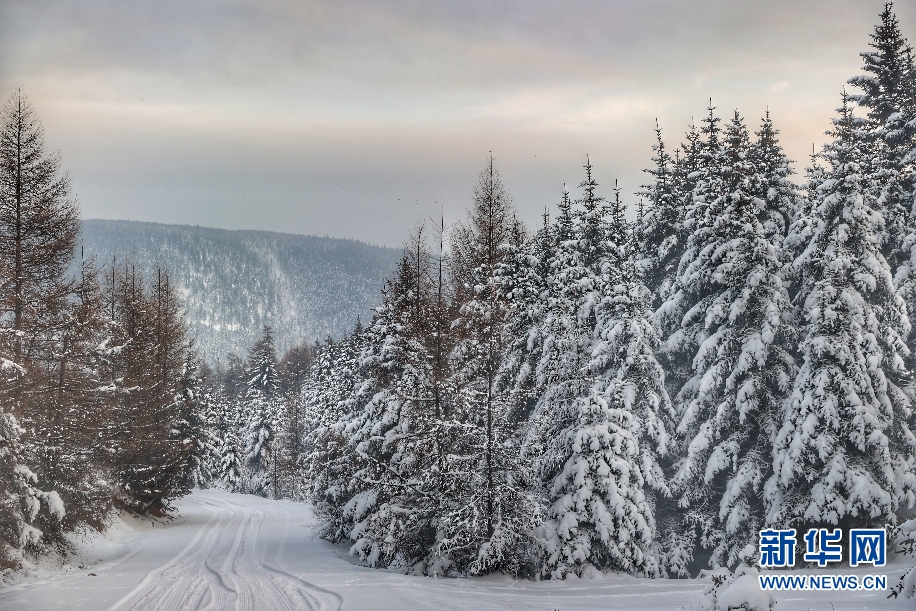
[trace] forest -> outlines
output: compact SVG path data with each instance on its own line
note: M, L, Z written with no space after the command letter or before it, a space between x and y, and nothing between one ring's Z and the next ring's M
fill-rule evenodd
M636 195L630 221L620 188L602 190L587 159L581 181L536 228L523 226L492 156L480 174L466 218L456 224L417 224L370 320L358 321L348 335L303 343L278 355L272 328L265 326L249 353L207 365L196 355L168 269L145 274L130 262L75 261L79 214L57 156L45 152L38 116L19 91L6 103L0 126L0 464L0 568L14 568L24 554L66 553L68 531L101 527L114 510L160 514L195 485L312 503L322 520L322 535L368 564L426 576L462 576L501 572L540 580L615 571L647 577L685 577L706 568L756 565L758 532L764 528L886 528L900 550L916 555L916 529L900 527L916 516L916 336L908 314L916 311L916 75L911 48L888 4L863 55L862 72L848 80L825 144L799 175L783 151L770 113L750 124L737 110L720 115L711 102L700 125L689 125L681 143L667 146L659 127L646 185ZM891 594L916 590L915 566Z
M68 552L67 533L84 527L102 529L112 511L122 509L161 516L169 507L169 501L187 493L196 483L206 448L206 423L200 420L198 361L169 272L161 268L146 277L130 261L100 265L94 260L77 260L78 208L66 175L60 172L60 158L46 150L41 122L25 95L19 90L5 103L0 121L0 370L3 376L0 388L0 569L16 568L24 553Z

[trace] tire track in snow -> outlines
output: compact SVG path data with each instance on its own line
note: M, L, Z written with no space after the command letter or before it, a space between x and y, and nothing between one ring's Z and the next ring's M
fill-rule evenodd
M235 512L225 507L211 507L212 518L199 529L186 547L167 562L148 573L138 586L111 607L108 611L127 611L149 609L161 609L165 611L184 609L196 609L198 605L188 604L206 597L213 598L211 581L206 573L210 571L206 564L206 560L220 540L220 534L226 530L235 518ZM216 597L224 599L228 597L223 595Z
M240 610L268 608L280 611L306 609L310 611L340 611L342 604L342 597L335 593L319 587L274 566L277 556L284 548L290 520L288 512L282 511L284 526L283 534L278 545L269 546L264 551L272 550L273 563L269 564L262 560L264 555L259 548L259 541L262 527L266 518L264 512L257 509L252 509L253 516L250 539L245 542L244 552L238 560L242 568L241 573L258 574L268 578L254 581L258 594L274 603L275 607L264 607L259 600L254 600L254 606L239 606ZM234 503L221 502L223 504L244 508ZM268 581L272 584L273 588L267 586Z
M266 517L263 511L234 503L212 499L195 499L194 503L208 508L213 514L209 521L197 531L189 544L167 562L149 573L137 587L112 606L108 611L139 611L149 609L165 611L219 611L225 609L237 611L340 611L342 598L335 593L325 590L263 561L260 547L261 533ZM279 545L267 545L265 551L271 550L274 562L289 528L289 514L282 510L284 522L283 536Z

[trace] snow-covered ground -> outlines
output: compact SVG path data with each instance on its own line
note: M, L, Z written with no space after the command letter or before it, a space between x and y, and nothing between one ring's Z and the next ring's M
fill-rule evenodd
M428 579L358 566L343 548L326 543L314 534L315 520L308 505L209 490L196 492L176 503L180 517L172 521L121 520L104 534L80 543L80 556L63 567L40 567L11 585L0 587L0 608L4 611L42 611L59 608L70 611L199 610L340 610L344 611L465 610L477 611L518 609L576 611L637 609L673 611L700 609L706 580L648 580L613 574L602 579L535 582L513 580L505 576L465 579ZM827 610L914 609L914 600L888 600L885 593L833 592L776 593L781 611ZM834 569L833 573L885 573L893 584L902 572L902 564L893 564L881 570Z

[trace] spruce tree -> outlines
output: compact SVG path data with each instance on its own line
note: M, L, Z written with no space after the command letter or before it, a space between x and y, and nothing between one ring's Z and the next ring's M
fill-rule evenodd
M244 438L246 462L251 471L251 493L267 496L273 492L273 482L272 473L275 467L276 433L278 425L281 399L277 357L272 328L266 325L262 329L262 335L249 352L247 373L248 383L245 398L245 427L243 432Z
M592 175L592 168L589 162L585 167L587 177L580 185L584 192L575 210L570 206L565 196L555 231L557 243L547 265L551 271L543 320L539 333L544 339L535 368L540 395L531 418L532 434L527 452L539 457L535 464L545 482L550 481L566 459L545 449L540 443L559 443L556 434L574 414L576 401L587 393L592 381L586 366L591 356L596 317L595 309L601 298L601 278L603 265L619 265L609 221L610 210L607 201L596 193L597 183ZM623 232L620 239L625 239L625 227L617 227Z
M21 438L23 431L14 415L0 408L0 571L19 568L24 548L34 547L41 542L43 534L35 525L35 520L44 502L49 511L58 521L65 516L65 508L57 492L42 492L37 486L37 477L24 463L25 458ZM15 382L24 372L22 368L10 360L0 357L0 384L7 385Z
M757 138L750 147L749 160L758 176L758 191L754 194L758 199L757 205L759 220L764 229L764 233L773 244L782 251L784 239L788 233L797 204L798 197L797 188L791 181L793 170L778 140L779 130L774 126L768 109L756 134Z
M810 206L811 219L797 225L811 233L806 247L793 263L801 286L794 305L807 326L801 349L803 360L782 415L782 423L774 442L774 474L767 486L771 522L801 527L825 523L844 526L879 526L896 521L895 512L913 506L916 485L911 401L900 387L910 378L903 361L908 354L905 340L910 327L904 303L895 293L890 268L881 252L883 221L877 196L869 183L871 157L845 95L839 117L834 121L833 140L820 155L828 164Z
M353 452L345 426L350 417L360 411L365 404L363 398L372 392L372 388L363 383L366 377L361 364L367 338L366 331L358 320L354 332L337 342L330 338L316 345L315 359L304 385L302 395L304 417L308 431L303 441L303 471L309 483L308 494L318 512L325 520L322 535L332 541L348 540L352 531L352 520L344 515L344 510L357 491L350 480L364 462Z
M352 477L355 495L344 510L344 517L352 520L353 551L372 564L396 565L417 573L426 573L429 564L442 565L428 558L437 535L436 520L444 457L437 431L442 415L437 413L432 381L433 356L430 351L427 312L431 299L431 261L421 227L408 245L393 278L386 285L382 304L367 329L362 366L366 371L366 377L357 394L363 406L349 416L342 427L361 464Z
M219 450L218 467L216 478L218 485L229 492L244 492L248 489L241 440L235 429L227 431L221 442Z
M686 532L698 527L703 547L712 550L710 565L735 565L740 551L754 539L765 517L761 488L770 474L769 441L778 424L778 407L792 375L792 360L782 346L784 315L789 299L780 277L781 255L762 225L755 196L760 190L761 177L751 160L749 135L737 111L724 132L720 132L711 108L703 130L707 137L702 169L687 222L691 233L672 294L660 310L671 323L680 322L668 336L666 349L679 353L690 374L675 397L680 421L677 431L683 445L683 457L672 482L685 518Z
M882 254L890 267L899 293L905 302L910 316L916 311L916 248L916 220L913 215L916 202L916 75L911 48L902 34L891 3L887 3L871 36L872 51L862 53L864 73L849 79L848 83L859 89L862 93L848 96L850 100L865 111L866 117L855 119L856 127L863 133L862 144L869 158L867 184L874 197L874 210L883 218L883 226L877 234ZM916 344L910 337L911 354ZM912 368L912 353L908 361Z
M532 239L519 245L506 246L506 257L500 269L500 293L515 304L512 316L508 319L506 331L509 340L497 378L496 385L507 398L510 406L510 419L524 421L529 417L543 388L543 376L538 375L537 366L547 338L544 325L550 300L552 270L551 265L557 246L554 229L549 222L549 215L545 212L543 225ZM564 191L564 201L568 201L568 194Z
M189 350L185 355L184 364L178 384L178 393L176 397L176 419L171 432L176 454L175 467L177 474L175 485L179 494L187 494L194 487L204 488L209 484L210 476L207 466L207 460L216 452L218 440L213 435L207 421L208 411L208 397L200 391L199 367L196 354Z
M861 94L848 96L850 100L866 111L865 120L856 120L857 127L865 131L863 143L872 159L870 163L871 180L875 182L876 209L884 218L884 226L880 234L882 253L894 273L908 257L902 243L913 223L910 217L914 200L914 181L913 152L916 145L916 75L910 46L902 34L891 3L887 3L880 16L881 23L875 27L870 45L874 51L861 53L864 63L863 74L850 78L848 83L862 90Z
M648 199L651 205L637 221L635 233L637 266L643 280L653 297L653 309L657 308L664 300L673 283L684 247L685 236L682 227L684 219L684 196L680 191L677 162L671 157L665 148L660 128L656 126L657 143L653 146L655 169L646 170L654 179L653 184L644 186L644 190L640 195Z
M547 554L545 570L555 577L611 569L654 576L660 574L655 549L654 493L668 491L657 455L666 453L669 433L660 412L672 417L661 368L653 355L658 340L648 317L648 291L638 282L630 250L629 233L618 194L610 207L595 195L595 185L590 166L586 166L585 192L575 228L577 239L569 241L556 276L567 299L558 299L567 335L555 338L556 345L566 349L559 360L567 365L553 368L562 373L544 395L533 417L539 470L546 483L547 520L543 528Z

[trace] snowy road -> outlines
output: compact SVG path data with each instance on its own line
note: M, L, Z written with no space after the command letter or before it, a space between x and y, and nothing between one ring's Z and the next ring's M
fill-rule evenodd
M135 523L134 532L117 533L137 536L111 545L91 546L83 554L89 562L43 578L0 589L0 609L108 609L112 611L160 610L165 611L213 611L227 609L242 611L336 611L341 609L341 597L285 571L278 565L278 557L284 554L291 529L291 514L282 506L246 496L207 491L193 494L179 503L181 518L172 524L162 525ZM267 505L267 512L258 505Z
M239 611L293 611L299 609L314 611L335 611L341 608L341 598L275 567L276 556L286 538L282 537L279 549L271 538L261 546L261 534L265 520L265 512L257 509L202 496L188 501L203 506L213 515L197 532L188 545L166 563L147 574L143 581L111 607L109 611L139 611L158 608L163 611L235 609ZM282 521L284 529L289 529L288 514Z
M647 580L612 574L601 580L571 580L533 583L500 576L470 579L426 579L356 566L344 548L331 545L315 536L315 521L308 506L210 490L196 492L175 504L181 517L170 523L120 522L104 535L79 543L81 556L62 568L45 566L15 585L0 587L0 611L42 611L62 608L71 611L206 611L228 610L239 611L336 610L345 611L464 610L482 611L514 609L581 611L637 609L675 611L700 609L704 580ZM913 609L913 600L888 601L883 594L822 592L779 594L780 611L810 610ZM898 569L888 566L887 576L896 576Z

